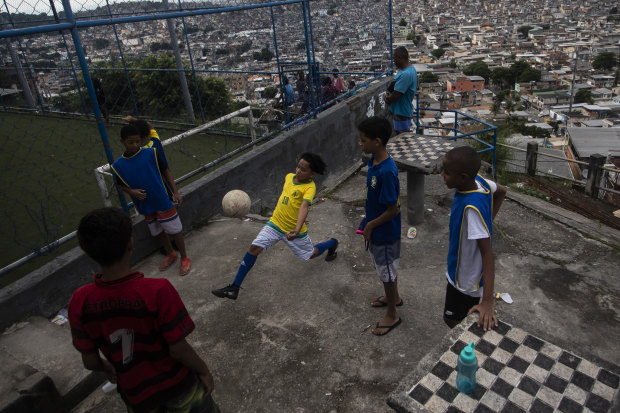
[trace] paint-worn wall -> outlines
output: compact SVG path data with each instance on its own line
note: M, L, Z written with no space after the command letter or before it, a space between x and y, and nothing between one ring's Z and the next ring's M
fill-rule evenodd
M259 212L264 207L273 208L282 188L284 178L287 173L294 172L298 155L304 152L313 152L321 155L328 167L325 175L316 177L317 189L333 186L343 174L360 161L361 153L358 144L356 125L367 116L385 114L385 105L382 99L388 80L382 80L374 84L319 114L317 118L300 125L239 157L181 189L184 200L179 211L185 230L221 212L221 200L225 193L232 189L241 189L247 192L253 200L253 212ZM33 314L50 316L67 304L74 290L92 280L92 274L98 270L98 265L84 255L78 247L60 257L0 291L0 329L4 328ZM150 236L143 220L138 218L134 227L134 236L136 248L133 259L139 261L159 248L157 241Z

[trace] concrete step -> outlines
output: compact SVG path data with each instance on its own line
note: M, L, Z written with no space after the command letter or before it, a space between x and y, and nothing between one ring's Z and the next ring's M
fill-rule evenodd
M69 324L59 326L42 317L34 316L23 322L15 324L4 331L0 337L0 413L38 411L67 411L78 403L106 378L103 374L90 372L83 367L80 355L72 345Z

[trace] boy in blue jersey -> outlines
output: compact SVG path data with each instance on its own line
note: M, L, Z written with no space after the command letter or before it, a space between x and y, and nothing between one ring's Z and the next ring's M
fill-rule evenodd
M327 250L326 262L334 260L337 256L338 241L332 238L324 242L313 245L307 232L307 228L305 223L309 208L316 193L316 186L313 179L317 174L322 174L326 166L323 160L318 155L311 153L302 153L300 157L295 173L291 173L286 176L282 192L272 216L256 237L242 260L233 283L220 289L212 290L213 295L222 298L236 299L242 282L255 263L259 254L279 241L284 241L294 254L299 258L305 260L316 258Z
M373 263L384 288L384 296L380 296L371 302L371 307L387 307L386 315L372 328L372 333L376 335L385 335L401 323L401 318L397 315L396 306L403 305L397 287L397 271L399 264L401 239L401 224L398 170L394 161L385 149L392 132L392 127L387 119L375 116L364 120L358 125L359 143L363 152L371 155L368 165L366 196L366 210L365 225L363 235L368 244L368 249Z
M170 168L169 167L159 135L151 123L142 119L138 119L129 115L123 118L128 124L135 126L139 130L141 138L141 146L148 148L156 148L166 168Z
M181 255L180 275L185 275L191 270L191 263L186 251L181 222L174 205L171 200L164 184L164 179L172 191L172 199L176 205L181 205L182 197L179 193L171 173L156 148L143 148L139 129L132 125L126 125L121 130L121 142L125 148L125 153L110 166L116 178L117 183L121 185L124 191L131 196L138 212L145 216L151 235L159 239L166 252L166 257L159 269L164 271L177 260L178 256L172 246L168 235L172 236Z
M492 181L482 178L478 173L481 163L479 154L471 146L463 146L452 149L443 158L442 176L447 187L456 189L450 217L450 239L446 275L448 279L444 311L444 321L451 329L475 310L479 312L478 326L482 325L485 331L499 324L494 310L494 258L492 250L492 221L499 210L506 194L506 188Z

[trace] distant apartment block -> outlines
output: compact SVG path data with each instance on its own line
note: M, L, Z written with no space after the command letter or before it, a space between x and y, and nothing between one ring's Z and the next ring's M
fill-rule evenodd
M446 92L466 92L479 90L483 90L485 87L485 82L483 77L477 76L458 76L448 78Z

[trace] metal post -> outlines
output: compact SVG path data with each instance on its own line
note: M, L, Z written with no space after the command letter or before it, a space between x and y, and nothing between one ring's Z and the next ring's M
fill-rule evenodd
M606 158L604 155L598 154L592 154L589 159L588 173L587 178L585 189L585 193L593 198L598 198L599 192L599 187L603 173L603 169L602 168L605 162Z
M173 20L171 19L166 19L170 37L171 46L172 46L178 71L181 88L188 117L191 123L195 123L195 117L186 79L183 63L181 58ZM168 0L162 0L166 11L168 8Z
M455 115L454 127L453 129L454 135L454 139L456 139L458 134L457 132L458 130L458 112L456 109L454 113Z
M274 46L276 61L278 69L281 95L283 107L285 114L285 124L288 123L289 118L288 113L288 106L286 100L283 80L284 72L280 66L279 53L278 49L276 29L275 24L275 20L273 11L273 7L270 7L270 11L272 27L273 38Z
M419 134L420 132L420 119L419 100L419 93L417 93L415 94L416 104L416 134Z
M83 112L88 114L88 109L86 103L86 101L83 95L72 59L70 51L64 35L63 31L58 31L62 37L66 52L67 52L67 57L71 65L71 69L78 93L79 94ZM49 1L56 23L60 23L59 17L53 0Z
M131 79L127 67L125 60L121 42L116 28L116 24L112 24L113 30L115 35L116 41L119 51L119 53L124 70L127 81L128 86L134 109L134 115L139 117L139 113L137 104L131 83ZM109 16L112 18L112 13L110 5L108 0L106 0L107 7Z
M7 39L6 42L7 47L15 68L20 85L26 102L31 109L35 108L36 105L34 101L30 87L27 80L20 60L18 55L13 48L10 39Z
M101 194L103 202L105 207L109 207L113 205L112 204L103 173L97 168L94 172L95 178Z
M576 73L578 57L578 52L576 48L575 53L575 55L573 69L571 85L570 94L569 112L568 114L571 120L570 121L571 126L573 124L572 117L570 114L572 113L572 109L574 98L574 85Z
M187 46L188 54L189 58L195 85L195 91L199 108L200 109L201 117L203 124L206 120L204 110L202 105L201 98L198 81L193 60L190 43L189 42L189 38L186 27L185 23L185 19L183 16L181 19L185 35L185 39ZM178 0L179 10L182 10L181 0Z
M493 132L493 141L492 162L492 176L495 180L496 174L496 159L497 139L497 128L495 128Z
M17 44L20 52L23 57L25 63L31 80L32 80L32 85L37 98L37 100L42 111L44 110L43 104L43 100L41 96L37 85L37 81L31 67L26 53L24 49L21 44L20 37L16 37ZM4 4L7 11L8 20L12 28L15 29L15 23L10 13L8 12L9 10L6 0L4 0ZM23 71L21 68L21 62L19 58L17 59L20 63L20 69ZM28 88L30 93L32 98L32 91ZM12 59L15 60L12 55ZM35 108L32 105L31 108Z
M305 2L306 4L308 18L308 22L310 41L310 49L312 58L313 70L316 77L315 79L317 87L316 91L317 95L317 99L314 101L317 102L317 107L320 106L319 100L321 83L320 82L319 65L316 61L315 51L313 37L313 29L311 11L310 6L310 2L309 0ZM315 119L318 112L317 108L314 112Z
M314 67L313 63L311 59L310 50L310 41L308 29L308 22L306 6L306 0L302 4L303 15L304 25L304 32L306 47L306 53L308 69L308 76L310 80L310 84L308 85L308 89L310 101L310 108L314 113L316 110L315 96L314 89L314 75L313 71Z
M389 11L388 9L389 15L389 26L390 42L389 46L390 50L390 67L392 74L394 69L393 62L393 32L392 11L392 0L389 0L388 5Z
M75 24L75 18L70 5L70 0L62 0L63 6L68 23L72 25L71 33L74 43L76 52L84 77L85 83L96 119L103 146L107 160L111 165L114 161L114 157L110 146L101 111L98 103L90 74L77 28ZM129 209L120 186L117 186L117 192L121 205L126 212L129 212Z
M538 144L535 142L528 142L527 146L526 157L526 168L527 174L531 176L535 176L537 167Z
M252 111L252 109L250 109L248 113L248 117L249 125L250 130L251 142L254 142L256 139L256 132L255 128L254 119Z

